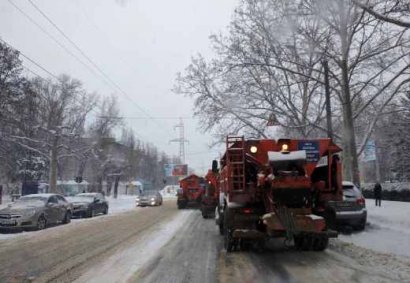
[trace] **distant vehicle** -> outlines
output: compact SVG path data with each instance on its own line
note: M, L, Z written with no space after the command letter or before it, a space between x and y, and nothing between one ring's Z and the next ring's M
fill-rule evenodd
M336 210L336 223L339 225L348 225L358 230L364 230L366 225L367 217L367 210L365 204L365 200L361 192L352 182L348 181L342 181L344 201L337 204Z
M102 213L103 214L108 214L109 205L107 200L105 198L101 193L81 193L71 197L67 198L69 202L73 204L73 217L93 217L98 214Z
M136 197L136 206L157 206L162 205L163 202L162 195L158 192L154 193L144 193Z
M189 206L192 207L196 207L200 208L201 203L203 195L205 191L206 182L205 179L194 174L192 174L184 178L179 181L180 185L180 189L177 190L177 203L178 209L183 209Z
M201 201L201 205L200 207L203 218L208 218L215 217L215 210L217 206L218 202L219 195L218 178L217 167L217 163L215 163L213 170L209 170L205 177L206 182L205 191L202 197Z
M46 228L50 224L64 223L65 224L71 221L72 206L63 196L56 194L32 194L30 195L23 196L7 207L0 210L0 229L32 229L41 230Z

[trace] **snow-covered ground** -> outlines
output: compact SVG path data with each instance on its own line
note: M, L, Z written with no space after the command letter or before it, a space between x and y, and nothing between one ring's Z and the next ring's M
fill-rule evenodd
M382 207L376 207L373 199L367 199L366 204L368 211L368 223L364 231L360 232L355 232L350 235L340 235L339 238L343 241L381 252L400 256L410 258L410 203L406 202L386 201L382 201Z
M135 207L135 202L136 196L124 195L119 195L117 199L116 199L112 197L107 197L106 199L108 200L109 204L109 214L115 214L134 209L136 206Z

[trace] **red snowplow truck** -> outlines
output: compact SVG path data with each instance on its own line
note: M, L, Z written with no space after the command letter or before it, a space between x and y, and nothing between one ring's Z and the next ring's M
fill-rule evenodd
M204 192L205 184L205 179L194 174L193 174L184 178L179 181L180 184L180 188L177 193L177 203L178 209L182 209L188 207L186 206L198 207L200 206L202 197Z
M271 140L267 139L255 140L246 140L242 137L236 137L228 136L226 140L226 151L220 162L219 184L220 194L216 219L221 232L224 236L224 246L228 252L240 248L244 244L255 243L264 245L266 239L272 237L285 238L285 244L293 241L297 249L322 251L327 248L329 237L337 237L337 232L327 228L326 220L332 218L334 213L329 208L329 203L333 201L343 201L342 190L341 165L337 154L342 150L329 139L311 139L307 140L289 139Z
M202 197L201 204L201 211L203 218L209 218L215 216L215 210L217 206L219 194L218 183L217 163L216 160L213 164L212 170L209 170L205 177L206 182L205 191Z

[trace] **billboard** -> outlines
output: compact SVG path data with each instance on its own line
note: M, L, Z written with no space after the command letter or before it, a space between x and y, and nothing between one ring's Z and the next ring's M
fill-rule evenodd
M165 174L167 177L180 176L184 176L188 175L188 165L186 164L165 164L164 168L165 172Z
M365 146L364 150L363 161L365 162L372 161L376 160L376 150L375 141L373 140L368 140Z

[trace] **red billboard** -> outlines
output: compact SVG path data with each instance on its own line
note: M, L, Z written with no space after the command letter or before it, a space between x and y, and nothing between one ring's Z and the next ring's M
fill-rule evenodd
M186 164L165 164L165 175L170 177L173 176L187 176L188 174L188 165Z

